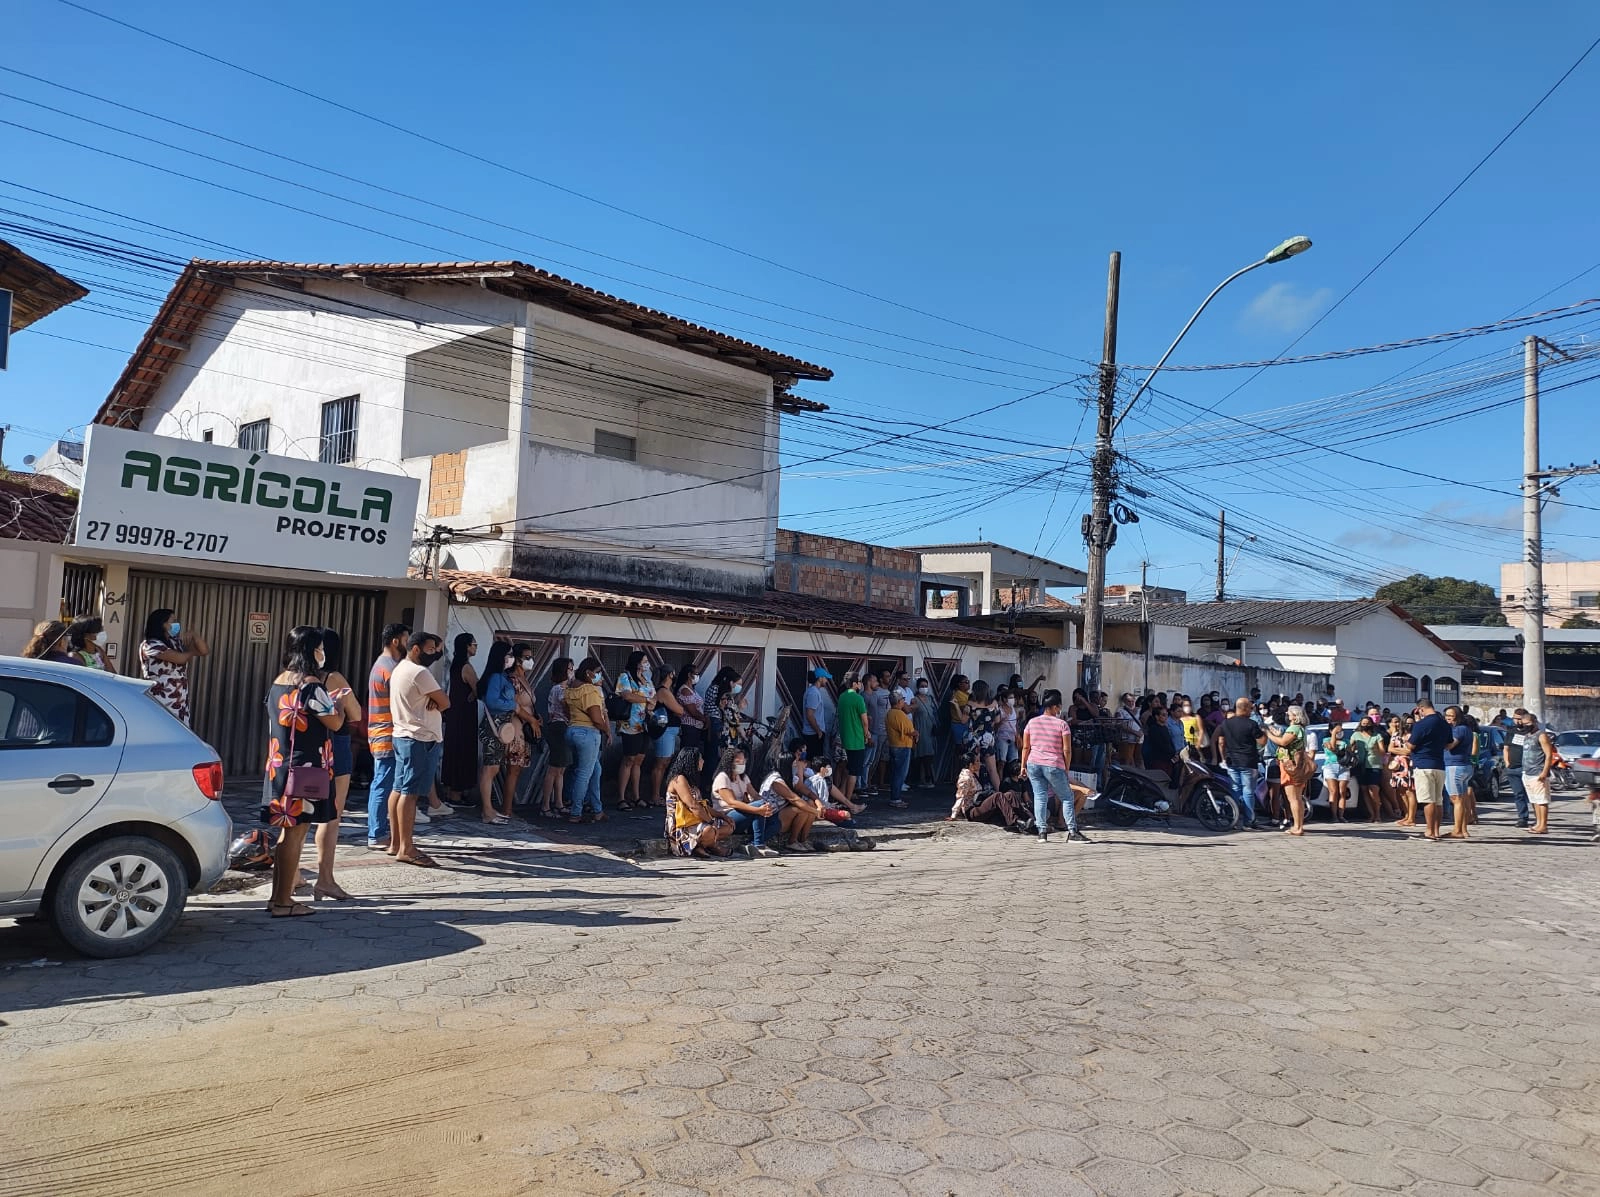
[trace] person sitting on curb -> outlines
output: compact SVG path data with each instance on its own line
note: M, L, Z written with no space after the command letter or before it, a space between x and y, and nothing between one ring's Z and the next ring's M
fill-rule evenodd
M809 841L811 828L824 809L796 774L805 767L803 756L785 754L778 759L775 769L768 774L759 787L761 800L777 806L781 830L790 851L802 853L815 852Z
M957 779L955 801L946 821L954 821L967 818L980 801L985 779L979 754L974 751L964 757L961 771Z
M712 801L715 812L728 818L737 830L748 830L751 839L745 850L750 857L775 857L780 853L768 844L780 834L778 804L765 800L758 802L755 788L746 775L747 759L744 750L731 746L723 751L712 787Z
M704 770L700 746L679 749L672 762L666 788L665 833L674 854L679 856L722 857L730 854L734 823L728 816L717 814L702 796L697 784Z
M812 763L812 768L807 771L805 783L817 800L824 807L821 817L834 824L846 827L854 826L853 816L865 810L865 804L853 804L834 781L831 761L825 757Z

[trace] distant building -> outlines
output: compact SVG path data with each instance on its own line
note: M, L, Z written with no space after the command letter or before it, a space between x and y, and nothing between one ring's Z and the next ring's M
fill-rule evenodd
M1583 615L1600 623L1600 561L1566 562L1545 560L1542 571L1546 627L1557 628L1570 617ZM1522 623L1525 606L1523 563L1515 562L1501 564L1501 609L1513 627Z
M1148 623L1158 635L1161 628L1186 628L1190 656L1291 672L1327 675L1332 692L1347 702L1374 701L1398 709L1425 697L1440 704L1459 701L1462 672L1468 660L1397 605L1379 600L1345 601L1239 601L1150 605ZM1107 610L1108 623L1140 625L1145 615L1139 608L1121 606Z
M1187 594L1185 590L1156 586L1143 587L1136 585L1109 585L1104 588L1104 605L1109 606L1138 605L1147 599L1150 604L1167 603L1187 603Z
M971 597L967 615L986 615L1048 603L1048 588L1083 586L1088 576L1081 570L997 543L984 541L912 546L907 550L921 554L925 613L931 617L951 617L958 612L947 604L950 594L964 587ZM935 579L941 584L928 584Z
M24 464L30 467L35 475L53 479L73 489L81 488L84 453L84 445L81 441L56 440L41 454L24 458Z

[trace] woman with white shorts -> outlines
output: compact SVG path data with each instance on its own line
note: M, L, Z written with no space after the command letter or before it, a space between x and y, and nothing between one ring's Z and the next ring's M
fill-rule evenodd
M1332 820L1336 822L1345 822L1345 806L1352 774L1349 765L1341 758L1347 756L1347 748L1343 735L1343 724L1333 723L1329 728L1322 755L1322 776L1329 800Z

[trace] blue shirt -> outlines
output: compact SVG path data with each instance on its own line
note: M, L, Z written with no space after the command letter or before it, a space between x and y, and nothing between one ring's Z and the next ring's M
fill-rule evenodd
M1451 767L1464 767L1473 765L1473 734L1471 729L1463 724L1452 725L1452 739L1444 754L1445 765Z
M807 687L803 708L807 716L805 720L803 734L807 736L825 735L828 730L828 710L824 697L819 687L813 684Z
M505 672L494 674L489 680L483 700L486 707L495 715L504 715L513 710L516 704L515 688L509 676Z
M1442 715L1434 712L1417 721L1408 738L1412 748L1411 761L1414 769L1441 770L1445 767L1444 753L1451 742L1451 728Z

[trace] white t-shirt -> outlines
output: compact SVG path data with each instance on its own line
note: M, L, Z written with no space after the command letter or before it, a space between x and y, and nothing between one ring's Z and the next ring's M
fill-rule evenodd
M711 796L714 809L720 813L728 813L734 810L721 795L721 791L730 790L736 798L748 805L754 805L754 788L748 778L742 775L731 777L727 772L719 772L714 779Z
M760 788L760 797L765 802L769 802L780 809L787 804L788 799L774 788L775 783L780 783L784 781L780 772L772 771L763 781Z
M427 696L443 689L426 667L406 659L396 664L390 679L390 703L394 737L427 742L440 742L442 738L442 713L427 703Z

